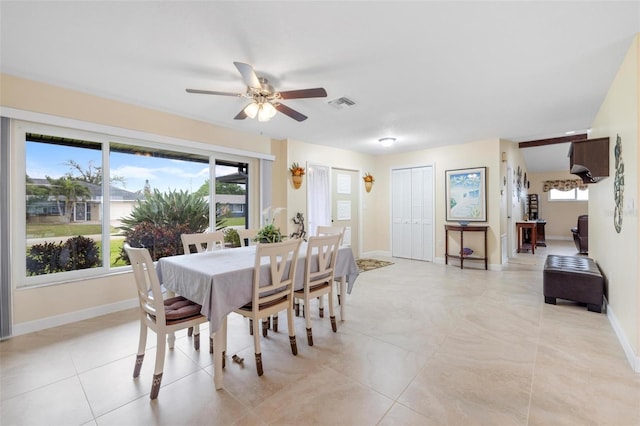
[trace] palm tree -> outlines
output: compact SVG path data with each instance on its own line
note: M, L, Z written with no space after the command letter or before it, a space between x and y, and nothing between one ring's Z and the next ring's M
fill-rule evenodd
M81 182L74 179L69 176L64 176L56 179L46 176L51 186L51 195L56 197L56 201L58 205L58 210L61 216L63 215L63 209L59 208L61 203L65 203L64 214L68 223L70 221L74 203L80 200L85 200L91 196L91 193L88 187Z

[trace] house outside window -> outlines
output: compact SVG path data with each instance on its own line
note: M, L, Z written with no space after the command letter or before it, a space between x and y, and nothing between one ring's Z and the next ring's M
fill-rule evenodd
M199 232L215 227L227 226L224 222L233 220L233 226L246 226L248 162L214 161L213 153L168 146L144 141L120 140L107 135L39 125L35 126L38 131L33 131L25 123L21 139L23 150L19 157L24 171L16 174L24 176L23 195L25 201L16 216L26 218L16 229L25 236L14 244L17 253L27 253L16 264L18 287L48 284L83 277L97 276L127 265L121 251L125 239L124 222L132 217L134 212L157 195L170 198L169 194L177 194L199 200L207 211L204 226L199 227ZM208 200L213 191L208 185L210 177L236 181L226 184L234 193L227 206L228 214L223 217L215 217L216 210L209 207ZM154 244L162 241L154 236Z

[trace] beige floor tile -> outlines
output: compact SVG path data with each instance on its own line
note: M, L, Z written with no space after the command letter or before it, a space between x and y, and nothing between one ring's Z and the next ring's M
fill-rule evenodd
M82 387L77 376L68 378L8 399L3 401L0 407L0 422L4 425L60 425L83 424L94 419L88 403L84 395Z
M338 333L331 332L326 301L325 318L319 319L315 300L310 308L315 346L307 346L304 317L294 318L299 355L291 355L285 315L280 313L279 330L261 339L264 369L262 378L256 375L253 338L249 335L247 319L230 315L224 389L214 390L207 324L201 327L201 350L195 351L185 330L176 333L175 349L167 351L162 388L158 400L148 400L156 346L155 334L150 332L141 376L134 381L132 374L139 333L137 308L0 341L0 424L39 424L126 425L178 424L273 425L285 424L406 425L640 425L640 374L633 372L606 315L589 312L577 303L559 300L557 305L545 305L542 293L542 267L548 253L574 255L573 241L548 241L549 247L514 257L502 272L392 258L393 265L360 274L352 293L346 296L348 320L338 321ZM234 353L245 359L242 365L231 361Z
M248 409L224 390L216 391L209 375L200 370L162 388L157 400L151 401L146 395L134 400L126 405L97 418L98 425L176 425L228 425L246 415Z
M395 403L380 422L379 421L378 426L395 426L399 425L414 426L424 426L430 424L428 418L410 409L399 403Z
M146 351L145 357L139 377L135 379L132 377L136 357L133 355L84 372L79 375L88 400L95 415L99 416L144 395L149 396L154 372L156 352L154 348ZM196 364L178 349L171 350L167 349L160 393L162 395L167 385L193 373L200 369Z
M350 348L344 353L329 359L324 365L373 389L390 398L395 400L410 383L426 362L426 357L371 337L353 335L350 344Z
M373 425L378 423L393 404L393 400L383 396L367 387L359 384L351 379L330 369L323 368L309 374L276 393L257 406L256 412L270 424L328 425L333 424L352 424Z

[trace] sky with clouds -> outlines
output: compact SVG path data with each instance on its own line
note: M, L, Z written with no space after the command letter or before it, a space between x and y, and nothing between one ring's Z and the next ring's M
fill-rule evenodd
M134 192L144 189L145 180L149 180L151 188L164 192L171 190L179 190L196 191L209 177L208 164L161 158L140 156L122 153L112 152L110 156L110 162L111 176L122 176L125 180L124 185L116 181L113 185ZM28 142L26 152L26 166L27 174L32 178L44 178L48 176L58 178L73 170L67 164L71 159L86 169L91 164L99 167L102 163L100 150L95 150L33 142Z

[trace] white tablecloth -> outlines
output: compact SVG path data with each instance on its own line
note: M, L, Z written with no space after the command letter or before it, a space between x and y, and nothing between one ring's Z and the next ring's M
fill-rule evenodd
M186 298L202 305L202 313L208 317L210 324L210 332L217 332L224 318L236 309L250 302L252 297L253 271L255 262L256 246L248 246L202 253L167 257L159 260L156 267L161 283L168 289ZM345 277L347 282L347 290L349 294L359 273L351 248L342 246L339 251L336 263L335 277ZM302 288L304 279L304 264L306 256L307 244L303 243L300 248L300 253L296 273L296 289ZM264 259L265 266L268 270L268 259Z

